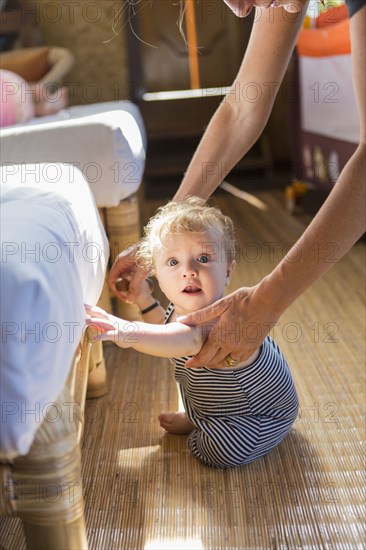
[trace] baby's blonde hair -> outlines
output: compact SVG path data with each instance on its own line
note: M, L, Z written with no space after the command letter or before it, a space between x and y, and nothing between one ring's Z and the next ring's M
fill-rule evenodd
M164 206L159 208L156 213L149 221L144 230L144 236L142 240L138 251L136 255L136 262L147 270L151 270L154 265L154 260L156 252L163 247L164 239L174 234L195 233L202 233L206 231L215 232L223 242L226 260L230 264L235 258L235 244L234 229L232 220L226 216L217 208L208 205L205 200L195 196L192 196L181 202L170 201Z

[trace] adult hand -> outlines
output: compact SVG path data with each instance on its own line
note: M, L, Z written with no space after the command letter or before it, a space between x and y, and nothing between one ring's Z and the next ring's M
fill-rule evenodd
M264 303L258 293L259 284L254 287L242 288L203 309L188 315L178 317L177 321L192 326L203 324L210 325L210 320L213 325L204 344L199 353L186 363L186 367L194 367L205 366L213 368L229 368L226 358L229 354L235 361L242 362L253 354L260 346L266 336L281 314L271 313L268 304Z
M108 284L114 294L120 299L124 301L134 303L142 290L142 284L148 275L147 271L136 265L135 256L138 249L139 243L136 243L120 253L116 258L107 278ZM116 288L116 283L118 279L125 278L127 274L129 282L128 291L122 292Z

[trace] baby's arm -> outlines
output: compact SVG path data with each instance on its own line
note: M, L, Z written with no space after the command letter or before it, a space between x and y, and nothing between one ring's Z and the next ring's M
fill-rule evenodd
M179 357L189 355L195 355L201 349L203 342L202 329L200 326L192 327L176 322L163 325L140 322L132 322L120 319L103 311L99 308L88 308L89 318L86 324L98 328L98 340L107 341L112 341L123 348L128 348L132 347L138 351L156 356L165 357Z

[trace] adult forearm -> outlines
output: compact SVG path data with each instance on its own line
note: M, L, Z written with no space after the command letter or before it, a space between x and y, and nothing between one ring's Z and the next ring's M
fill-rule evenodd
M344 169L337 183L324 204L316 216L298 241L276 268L263 282L260 286L266 302L272 303L274 308L283 311L320 277L339 261L350 248L361 236L365 230L365 145L361 144Z
M262 113L258 116L253 114L254 108L250 105L246 106L235 104L235 100L228 95L222 102L211 121L190 163L180 186L173 200L181 200L193 194L207 199L221 183L227 174L247 152L258 139L268 118L270 111L267 105L263 106ZM256 106L257 111L261 111L261 106Z
M283 77L305 13L288 15L280 10L259 10L257 19L253 26L249 43L242 63L233 85L213 117L190 164L180 187L174 198L179 201L189 195L197 195L207 199L237 162L241 159L258 139L266 124ZM260 98L255 102L245 95L244 91L250 83L255 83L256 87L261 90Z

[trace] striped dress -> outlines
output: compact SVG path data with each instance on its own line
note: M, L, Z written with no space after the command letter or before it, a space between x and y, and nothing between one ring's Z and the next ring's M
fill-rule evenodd
M196 369L187 369L184 364L190 357L172 358L175 368L174 377L179 386L186 413L195 428L189 435L188 445L193 455L210 467L229 468L246 464L268 453L287 435L296 418L298 410L298 398L289 367L277 344L268 336L262 345L258 358L249 366L236 370L225 369L221 370L204 367ZM174 304L169 304L166 312L165 323L174 311Z

